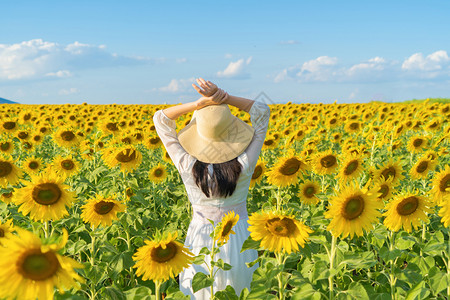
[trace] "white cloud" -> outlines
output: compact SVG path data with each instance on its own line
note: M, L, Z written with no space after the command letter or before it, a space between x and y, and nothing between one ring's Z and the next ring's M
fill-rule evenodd
M424 58L423 53L416 53L412 55L403 62L402 67L403 70L410 70L429 71L433 71L440 70L446 65L450 62L447 52L443 50L439 50L431 54Z
M286 41L282 41L279 43L284 44L290 45L297 44L299 43L299 42L295 40L288 40Z
M56 72L50 72L46 74L45 75L45 76L56 77L62 78L63 77L68 77L72 76L72 73L70 71L66 70L60 70Z
M231 59L232 58L232 54L227 53L227 55L226 53L224 57L227 59Z
M252 57L250 57L245 60L244 59L240 59L234 62L230 62L228 66L223 71L219 71L217 72L217 76L221 78L246 78L249 76L245 71L245 66L251 63Z
M187 59L185 58L180 58L176 59L176 62L179 63L183 63L187 62Z
M158 88L154 88L153 91L157 91L173 93L181 92L189 90L188 89L188 87L194 89L190 86L195 82L195 78L191 77L193 78L185 79L172 79L168 85Z
M80 91L76 88L72 88L68 89L62 89L57 93L60 95L66 95L78 93Z
M108 52L105 45L96 46L77 42L67 45L44 41L41 39L35 39L14 44L0 44L0 80L8 80L31 79L49 77L64 77L71 76L74 70L122 65L140 64L150 60L146 58L136 58L123 56L113 53Z

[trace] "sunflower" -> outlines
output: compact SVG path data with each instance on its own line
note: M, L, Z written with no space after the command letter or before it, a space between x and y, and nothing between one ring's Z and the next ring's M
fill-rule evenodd
M263 143L262 150L274 149L278 147L279 142L273 134L268 134L265 139Z
M0 247L2 244L2 240L5 238L9 238L12 236L12 232L15 231L14 226L12 223L12 221L14 220L10 219L4 223L1 223L0 221Z
M10 239L2 239L3 247L0 247L0 256L9 258L0 261L0 287L0 298L5 299L14 299L33 300L37 298L41 300L49 300L53 299L54 293L54 287L57 287L60 293L63 294L65 289L80 288L79 282L84 282L84 279L75 272L74 268L83 268L83 265L71 258L62 256L58 252L66 243L68 239L67 230L63 229L63 236L61 242L57 244L43 245L39 237L28 231L19 228L15 228L19 235L11 235Z
M71 155L67 156L64 156L60 155L56 157L55 157L51 165L51 168L55 170L56 174L65 179L78 173L80 167L80 163L74 159Z
M93 144L88 140L83 140L80 145L80 153L83 160L87 160L90 161L94 159L95 157L95 150Z
M13 192L14 191L10 191L8 192L4 192L1 194L0 195L0 200L7 204L8 204L12 202Z
M165 166L159 163L159 164L150 169L149 174L149 178L152 182L156 183L160 183L164 181L167 177L167 171Z
M350 181L357 178L363 173L364 169L362 165L363 164L362 157L358 155L354 154L347 153L344 158L343 163L342 163L338 174L338 178L342 179L344 181Z
M317 182L309 180L306 180L304 183L300 184L299 189L298 196L301 202L308 205L315 205L319 203L319 199L316 195L320 192L320 186Z
M375 195L364 189L360 189L358 185L354 183L342 187L336 196L332 197L328 209L324 214L326 218L331 219L330 223L327 228L333 235L337 237L342 234L342 239L350 235L351 239L355 234L360 237L363 233L363 230L368 231L374 226L372 224L377 222L381 214L377 209L382 208L382 203L376 200Z
M254 187L257 182L258 184L261 182L265 172L266 172L266 163L263 159L259 159L257 163L253 172L250 182L250 187Z
M352 133L357 133L361 131L362 127L362 123L359 121L350 120L346 122L344 128L345 132Z
M172 160L169 154L165 148L163 148L163 150L162 159L166 162L170 164L173 164Z
M176 241L177 232L167 234L167 237L159 237L150 241L145 241L145 245L137 249L136 253L133 255L133 259L137 263L132 267L137 269L135 274L139 276L143 275L142 280L165 281L171 278L175 278L181 271L192 263L194 254L187 249L184 245Z
M430 192L434 194L435 202L435 203L439 204L442 199L443 199L445 195L450 195L450 167L448 164L443 170L436 174L432 184L433 186L432 190Z
M381 165L380 167L373 170L374 178L376 180L382 177L386 179L389 177L393 177L392 184L396 185L405 177L401 174L402 170L402 166L400 162L396 162L391 158L389 161Z
M334 173L338 166L338 160L336 155L332 153L332 150L328 150L326 151L317 153L314 158L313 161L313 169L315 173L321 175L330 174Z
M427 223L429 220L426 214L431 212L428 201L425 197L417 195L417 192L405 192L405 193L395 196L393 200L386 205L386 212L382 215L387 217L384 220L384 224L389 230L396 231L400 230L403 227L408 233L412 231L412 226L415 230L419 225L419 219Z
M128 145L118 146L117 149L114 145L110 145L104 152L103 158L105 162L110 168L114 168L115 166L119 165L122 172L129 172L137 168L141 164L142 160L142 156L141 152L132 145Z
M31 156L22 162L22 167L25 171L26 173L31 174L36 174L40 173L43 168L43 162L41 158L39 157L31 157Z
M433 171L437 163L437 161L424 157L422 157L417 161L411 169L410 172L412 178L417 179L421 178L425 179L430 171Z
M98 125L99 125L100 130L102 131L104 135L108 135L110 134L117 135L121 132L121 128L117 122L113 120L107 119L103 120L101 120Z
M23 172L19 168L15 166L14 162L8 160L3 158L0 155L0 187L5 187L9 184L13 185L19 182L21 176L22 176Z
M89 200L86 204L81 207L82 211L81 217L85 223L90 223L94 228L100 225L105 226L111 226L113 220L118 220L117 214L120 212L124 212L126 208L126 205L114 199L116 198L115 195L112 197L105 197L101 195L97 195L94 199Z
M149 149L157 149L162 146L162 142L158 135L155 133L151 133L145 138L144 145Z
M54 132L53 134L53 138L56 144L61 147L70 149L71 147L76 146L80 143L80 137L76 134L76 130L74 128L70 127L63 127Z
M6 140L4 141L0 141L0 153L7 154L11 154L13 152L14 148L14 143L10 140Z
M235 215L235 211L230 211L229 213L224 216L219 224L215 227L214 236L214 240L218 242L218 246L221 246L227 243L230 237L230 234L235 234L235 233L232 229L237 223L239 220L239 215Z
M35 175L31 175L31 182L24 187L18 189L13 200L15 204L20 206L18 211L23 213L25 215L29 214L32 219L36 221L40 221L57 220L68 214L66 206L71 206L76 196L75 192L67 190L71 188L63 183L63 179L50 170L44 174Z
M295 184L299 181L297 180L304 170L308 169L308 165L299 158L291 148L285 156L279 159L276 163L267 173L267 180L269 184L278 186L283 187Z
M445 195L443 199L440 204L441 208L439 211L439 216L441 216L442 217L441 222L444 223L444 226L447 227L450 225L450 195Z
M9 118L5 119L1 121L0 122L0 134L4 133L13 133L18 130L18 125L19 127L17 120Z
M422 136L415 136L411 137L407 144L407 148L410 152L417 153L421 152L427 145L428 141L427 138L426 138Z
M383 178L385 177L380 177L375 181L375 185L374 186L371 190L372 193L377 195L377 199L381 201L385 200L385 201L389 200L392 196L393 189L394 189L392 184L393 178L394 177L390 177L387 179Z
M261 247L273 252L286 252L289 254L293 251L298 251L299 249L298 244L303 248L305 243L309 238L309 234L313 232L310 228L299 221L295 219L293 215L286 215L272 211L267 212L253 213L248 219L250 235L253 240L257 241L261 240Z

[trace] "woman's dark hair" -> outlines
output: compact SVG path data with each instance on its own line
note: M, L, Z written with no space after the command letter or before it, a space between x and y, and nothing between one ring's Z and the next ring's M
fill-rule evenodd
M213 174L210 182L208 179L208 163L205 163L198 160L195 162L192 170L195 182L202 190L205 195L209 198L210 196L221 197L227 197L233 194L236 187L237 181L241 172L242 166L236 158L223 163L213 164ZM212 189L213 183L216 183Z

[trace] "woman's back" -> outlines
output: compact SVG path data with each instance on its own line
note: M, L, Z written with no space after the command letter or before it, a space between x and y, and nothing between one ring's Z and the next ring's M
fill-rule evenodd
M240 252L244 241L249 237L246 201L249 190L250 181L260 153L266 135L270 114L270 109L266 104L255 101L249 111L254 132L253 138L247 148L236 158L242 167L234 192L229 197L207 197L196 183L192 170L197 159L185 151L178 141L175 121L168 118L161 110L156 112L153 119L158 134L165 147L181 176L193 209L193 216L186 235L185 245L197 256L203 247L212 248L212 240L210 236L214 229L209 220L213 220L215 224L220 221L227 212L233 211L239 216L239 220L232 230L236 233L231 235L229 241L220 248L215 260L221 259L232 266L232 269L227 271L219 270L215 276L214 291L225 289L226 285L231 285L239 295L244 288L250 288L253 273L258 265L248 268L246 264L257 259L257 250L247 250L242 253ZM194 264L180 273L180 290L187 295L191 295L191 299L210 299L210 289L204 288L194 294L192 288L192 279L196 273L201 272L208 274L207 268L204 264L200 265ZM208 167L208 175L213 177L213 167L210 163ZM204 260L209 263L207 255Z

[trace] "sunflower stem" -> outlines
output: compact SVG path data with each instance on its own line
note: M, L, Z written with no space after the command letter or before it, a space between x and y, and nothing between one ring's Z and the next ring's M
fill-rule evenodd
M214 267L212 263L214 260L215 254L215 250L216 242L214 238L213 239L213 243L212 247L210 265L211 263L210 272L210 278L214 279L214 275L215 275L214 271ZM214 299L214 291L213 287L214 285L213 283L210 287L210 298L211 300Z
M278 265L281 266L283 265L283 267L280 271L277 276L278 282L279 294L279 299L282 300L286 297L284 293L285 287L287 283L288 282L284 283L283 280L283 274L284 264L286 260L287 256L286 258L283 253L278 253L276 252L275 254L277 259Z
M330 300L334 299L333 282L333 276L334 262L335 258L336 250L337 237L333 235L332 237L332 241L331 248L329 256L330 264L330 274L328 278L329 284L329 298Z
M450 280L450 230L447 230L448 236L448 240L447 257L448 261L447 266L447 280ZM447 290L447 299L450 299L450 286L448 283Z
M390 268L389 281L391 289L391 299L395 300L396 299L395 292L395 287L396 279L393 271L395 262L396 261L392 260L390 262ZM390 240L389 238L390 243L389 248L391 253L394 249L394 242L395 236L393 231L391 231L389 232Z
M49 236L49 222L48 220L44 222L44 234L45 238L48 238Z
M155 292L156 300L161 300L161 295L160 290L161 282L157 280L155 282Z

